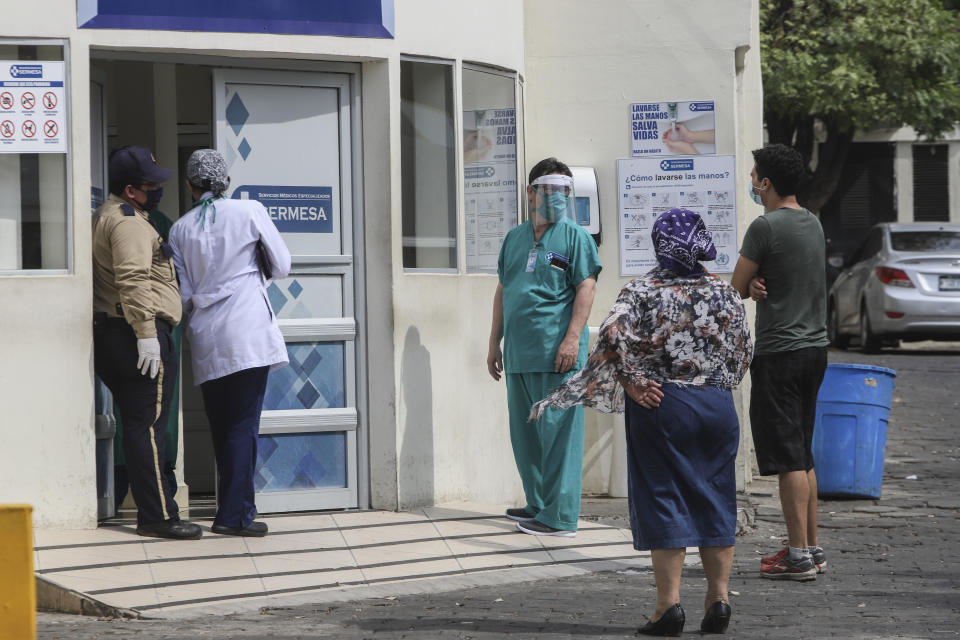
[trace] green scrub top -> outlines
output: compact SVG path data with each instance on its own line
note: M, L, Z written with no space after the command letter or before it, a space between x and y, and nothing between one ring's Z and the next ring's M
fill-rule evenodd
M602 269L595 242L581 226L565 217L549 226L535 243L533 224L529 220L508 232L501 248L498 261L498 276L503 289L504 367L506 373L553 372L556 353L566 333L572 314L577 285L590 276L596 276ZM586 363L589 332L585 325L580 338L580 345L576 368L582 368ZM529 265L531 250L536 252L535 260Z

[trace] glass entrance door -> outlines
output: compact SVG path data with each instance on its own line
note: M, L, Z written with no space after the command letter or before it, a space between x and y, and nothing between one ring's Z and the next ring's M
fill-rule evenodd
M344 74L220 69L214 72L215 145L227 159L231 181L226 197L259 200L267 208L294 258L290 277L268 284L268 295L286 341L290 364L270 374L262 417L255 482L257 508L260 513L356 507L358 502L357 391L355 297L359 287L355 280L351 159L351 113L350 76Z

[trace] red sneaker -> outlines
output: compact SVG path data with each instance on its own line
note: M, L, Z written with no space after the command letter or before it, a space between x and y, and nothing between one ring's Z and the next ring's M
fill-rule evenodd
M785 549L782 557L775 563L761 566L761 576L766 578L802 581L815 580L817 575L817 568L811 557L805 556L796 561L791 560L788 552Z
M788 554L788 550L786 541L784 544L783 548L774 555L761 558L761 567L772 565L780 561L784 556Z
M818 546L812 548L811 552L813 561L817 569L818 574L826 572L827 563L823 549ZM785 540L783 543L784 547L774 555L761 558L761 567L770 566L780 561L788 552L787 546L788 544Z

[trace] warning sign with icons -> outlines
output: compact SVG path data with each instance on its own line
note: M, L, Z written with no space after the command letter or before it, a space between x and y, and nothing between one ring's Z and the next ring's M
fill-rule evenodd
M65 153L67 149L67 122L65 110L65 64L61 61L0 61L0 153Z

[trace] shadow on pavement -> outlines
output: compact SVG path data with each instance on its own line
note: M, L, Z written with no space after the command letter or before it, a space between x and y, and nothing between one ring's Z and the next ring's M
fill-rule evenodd
M538 637L544 635L595 636L604 637L632 635L636 632L637 627L614 626L557 622L501 619L463 620L451 617L431 619L409 618L368 618L351 625L374 632L407 631L425 632L449 629L467 632L509 635L520 637Z

